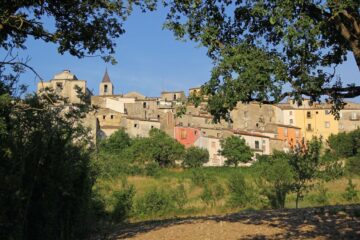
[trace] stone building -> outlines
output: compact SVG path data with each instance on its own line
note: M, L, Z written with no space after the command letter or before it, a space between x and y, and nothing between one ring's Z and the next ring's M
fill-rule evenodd
M359 128L360 128L360 104L356 103L352 103L348 102L345 106L340 112L339 127L339 132L347 132L355 130Z
M265 126L269 123L273 123L276 121L275 117L275 113L274 109L272 105L265 104L261 104L256 102L252 102L247 104L243 103L238 103L235 108L231 111L230 115L233 122L232 127L233 129L254 130L264 130Z
M92 94L90 90L87 88L85 80L80 80L73 74L69 70L65 70L55 75L51 80L46 82L42 81L37 84L37 93L40 94L49 89L53 90L55 93L64 98L70 103L80 103L81 101L78 90L85 96L85 99L89 99Z
M144 119L135 117L131 117L127 116L125 121L126 123L125 127L125 131L129 134L130 137L148 137L149 135L149 131L154 128L160 129L161 128L159 120L154 120Z
M164 91L162 92L161 93L161 99L169 102L176 101L185 101L186 99L185 92L183 91Z

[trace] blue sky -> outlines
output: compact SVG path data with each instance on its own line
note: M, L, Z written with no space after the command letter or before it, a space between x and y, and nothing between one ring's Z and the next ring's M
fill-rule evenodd
M170 31L161 29L167 13L162 8L158 11L145 13L136 11L130 16L124 25L126 33L117 40L116 57L118 64L114 65L107 64L100 58L90 58L78 59L68 54L62 55L58 54L56 45L30 39L27 43L28 48L25 52L21 52L21 56L30 56L32 60L28 63L35 68L44 80L49 80L57 73L65 69L69 69L80 79L87 80L89 89L98 95L98 86L103 76L106 66L111 79L115 86L115 93L125 93L131 91L137 91L148 96L159 96L162 90L187 90L191 87L199 86L209 79L212 66L212 62L206 55L206 49L198 47L197 43L177 41ZM355 82L360 79L360 73L351 54L349 54L348 61L338 68L337 72L345 82ZM30 72L22 76L22 82L29 86L29 91L35 91L37 79Z

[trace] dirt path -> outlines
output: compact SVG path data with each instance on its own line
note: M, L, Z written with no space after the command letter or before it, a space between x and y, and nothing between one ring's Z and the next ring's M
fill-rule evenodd
M340 206L321 208L309 208L297 210L261 211L244 212L230 215L192 218L138 223L120 227L108 238L110 239L152 240L171 240L175 239L188 240L214 240L227 239L231 240L246 239L360 239L360 205L353 205L351 206Z

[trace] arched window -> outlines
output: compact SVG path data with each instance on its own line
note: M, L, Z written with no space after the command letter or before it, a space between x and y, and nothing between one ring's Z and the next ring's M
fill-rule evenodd
M108 85L104 85L104 93L107 93L108 91Z

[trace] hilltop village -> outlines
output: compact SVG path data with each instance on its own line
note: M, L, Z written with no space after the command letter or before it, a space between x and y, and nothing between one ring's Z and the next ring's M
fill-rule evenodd
M210 156L209 161L205 166L223 166L225 159L217 153L221 148L220 139L234 135L243 138L252 150L255 156L264 154L269 155L275 150L287 151L303 140L309 140L315 137L321 137L324 141L332 134L352 131L360 127L360 104L348 102L340 112L340 119L336 121L331 113L331 105L324 103L320 104L316 103L310 105L308 100L304 100L301 107L289 99L286 103L281 103L274 105L262 104L255 102L244 104L239 102L230 114L232 122L223 121L214 125L211 115L206 111L206 102L201 103L197 108L188 102L184 91L163 91L159 97L147 97L136 91L118 95L114 94L114 86L107 71L99 84L99 94L95 95L87 89L86 80L80 80L67 69L55 75L51 80L44 82L39 82L36 91L40 93L49 88L53 89L56 93L67 99L69 103L77 103L81 101L76 91L76 86L81 88L88 100L87 104L91 104L95 109L86 116L85 122L92 130L94 142L107 137L122 127L132 137L147 137L149 132L153 128L161 129L186 147L195 146L207 149ZM186 113L180 117L176 116L177 108L186 105ZM200 93L200 88L191 88L188 95Z

